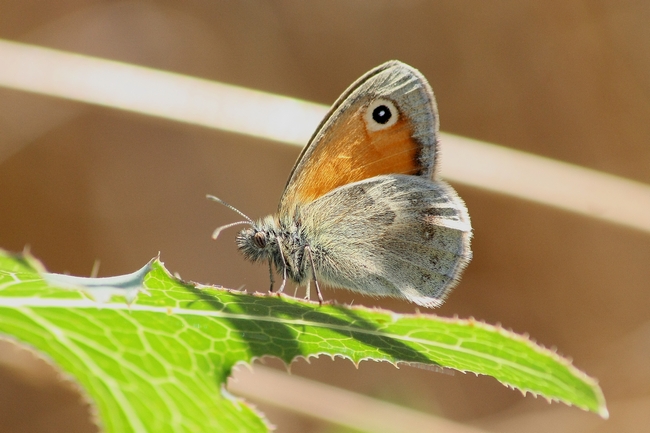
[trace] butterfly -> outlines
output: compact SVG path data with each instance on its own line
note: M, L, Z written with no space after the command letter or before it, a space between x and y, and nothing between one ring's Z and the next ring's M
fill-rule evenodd
M273 290L273 267L282 274L281 293L288 279L305 286L309 295L309 282L314 280L319 301L323 302L320 284L377 297L387 296L404 299L424 307L438 307L456 283L471 258L470 242L472 231L469 215L464 203L452 187L438 178L439 120L434 95L427 81L419 71L399 61L389 61L369 71L352 84L336 101L300 155L289 177L276 214L255 221L216 197L208 196L242 215L246 220L219 227L212 235L215 239L223 229L239 224L249 224L236 237L237 246L245 258L253 262L268 262Z

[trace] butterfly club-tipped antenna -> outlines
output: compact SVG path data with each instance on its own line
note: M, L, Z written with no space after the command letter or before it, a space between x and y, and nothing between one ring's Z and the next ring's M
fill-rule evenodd
M211 200L219 203L230 209L245 218L245 221L240 221L227 224L216 228L212 235L212 239L216 240L221 232L225 229L238 225L243 224L248 224L253 225L253 220L236 208L228 203L217 197L212 195L207 195L206 197Z

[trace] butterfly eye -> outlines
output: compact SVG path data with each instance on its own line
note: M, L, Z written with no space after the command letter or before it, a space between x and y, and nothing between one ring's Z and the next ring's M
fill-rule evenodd
M255 233L252 239L253 239L253 243L259 248L264 248L266 245L266 234L263 232L259 232Z
M398 121L399 113L396 107L392 101L385 99L377 99L368 106L365 116L365 122L369 131L376 131L390 127Z

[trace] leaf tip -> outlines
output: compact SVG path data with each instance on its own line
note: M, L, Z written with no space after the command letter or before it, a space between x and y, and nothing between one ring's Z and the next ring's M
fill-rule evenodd
M605 420L609 419L609 413L607 407L606 408L605 404L602 404L598 411L598 415L603 419Z

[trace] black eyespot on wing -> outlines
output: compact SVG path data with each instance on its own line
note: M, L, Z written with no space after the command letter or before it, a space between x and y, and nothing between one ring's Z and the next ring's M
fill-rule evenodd
M364 118L368 131L372 132L382 130L390 127L396 123L399 117L399 112L394 102L386 98L379 98L372 101L368 106L364 115Z
M380 105L373 110L372 114L372 118L378 123L383 125L387 123L390 119L392 115L390 108L385 105Z

